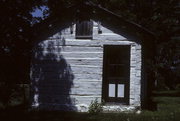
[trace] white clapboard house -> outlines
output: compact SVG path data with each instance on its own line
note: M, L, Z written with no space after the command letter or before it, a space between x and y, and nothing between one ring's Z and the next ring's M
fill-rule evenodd
M108 10L90 2L72 6L64 10L66 12L60 12L59 15L52 16L43 22L34 27L36 28L35 42L33 46L33 49L31 65L31 107L46 110L77 111L84 112L88 111L90 103L96 99L100 102L104 101L103 111L122 111L139 109L147 102L148 92L146 61L152 51L152 33L139 25L128 21Z

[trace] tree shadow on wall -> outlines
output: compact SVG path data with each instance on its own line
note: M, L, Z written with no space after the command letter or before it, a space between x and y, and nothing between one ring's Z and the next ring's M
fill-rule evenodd
M71 87L73 83L74 76L72 72L71 67L67 62L61 53L61 49L64 47L56 46L56 44L58 44L53 41L48 41L47 44L43 44L43 45L39 44L36 48L34 58L32 62L31 75L32 85L31 83L32 89L32 96L31 94L32 100L32 106L36 107L43 110L54 110L69 111L73 111L77 110L75 106L75 101L70 96Z

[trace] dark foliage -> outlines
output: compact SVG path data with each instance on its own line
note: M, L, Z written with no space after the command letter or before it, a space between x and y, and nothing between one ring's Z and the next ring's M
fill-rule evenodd
M6 105L9 101L10 100L13 93L17 91L17 89L19 89L18 83L27 83L29 75L29 67L30 59L32 30L31 30L33 18L31 14L31 12L42 4L41 0L35 1L37 0L1 0L0 3L0 10L1 8L0 14L1 18L0 19L1 26L0 27L0 39L1 37L0 44L0 65L1 69L0 74L0 100Z

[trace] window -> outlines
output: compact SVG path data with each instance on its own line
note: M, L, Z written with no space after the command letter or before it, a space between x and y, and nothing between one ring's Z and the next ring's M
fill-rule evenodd
M104 48L104 53L103 72L103 93L102 97L105 102L114 102L126 104L129 104L129 89L130 71L130 46L128 45L105 45Z
M84 21L77 21L76 24L76 39L92 39L93 37L93 21L91 20L88 20Z

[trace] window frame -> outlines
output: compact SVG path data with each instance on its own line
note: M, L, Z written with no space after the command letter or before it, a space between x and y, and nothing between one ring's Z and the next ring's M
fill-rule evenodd
M93 39L93 21L91 20L84 20L82 21L77 21L76 24L76 31L75 38L78 39Z
M129 101L130 87L130 47L132 46L128 45L104 45L104 49L103 62L103 77L102 94L102 100L106 102L107 103L119 103L129 105ZM123 62L126 69L126 75L125 77L121 76L122 77L116 77L112 78L108 77L108 66L107 62L109 57L108 52L108 50L110 54L113 49L113 48L119 48L119 50L117 49L117 51L121 50L126 51L128 52L122 52L127 54L124 55L126 56L125 58L126 62ZM109 92L109 88L108 85L110 84L115 84L115 97L110 97L108 96ZM118 97L118 84L124 84L124 97ZM113 80L110 80L111 79Z

